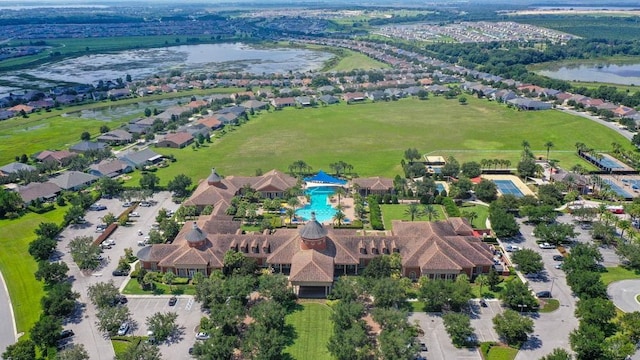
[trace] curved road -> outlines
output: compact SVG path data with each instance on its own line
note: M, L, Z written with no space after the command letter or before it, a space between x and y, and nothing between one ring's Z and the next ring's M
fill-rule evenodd
M8 346L13 344L17 341L16 336L16 330L15 319L14 321L12 306L4 278L0 272L0 324L5 324L4 326L0 326L0 353L4 353L4 352ZM7 325L11 323L11 327Z
M622 311L627 312L640 311L640 303L636 300L636 296L640 294L640 280L623 280L611 283L608 287L608 293L615 305Z
M617 126L618 122L608 122L599 118L599 117L591 115L585 112L580 112L570 109L563 107L556 107L555 109L559 111L578 116L589 119L609 128L617 132L629 140L631 140L634 134L626 129L623 129Z

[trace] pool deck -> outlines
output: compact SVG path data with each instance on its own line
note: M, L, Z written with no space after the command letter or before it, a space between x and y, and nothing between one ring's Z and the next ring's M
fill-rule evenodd
M341 196L340 201L343 207L343 212L347 218L351 221L355 219L354 200L352 197ZM297 208L303 207L308 204L307 198L304 196L297 196L300 204ZM338 197L334 195L329 197L327 201L333 207L337 206ZM322 224L325 225L333 225L333 221L323 221ZM305 221L294 221L294 225L296 223L302 224ZM288 223L288 219L289 218L285 219L285 223ZM288 205L285 207L289 207Z
M528 188L524 182L521 179L514 175L496 175L482 174L481 177L488 180L510 180L518 189L524 195L528 195L535 196L532 190Z

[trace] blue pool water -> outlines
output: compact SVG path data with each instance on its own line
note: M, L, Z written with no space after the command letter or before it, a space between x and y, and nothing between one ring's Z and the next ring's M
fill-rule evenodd
M336 191L333 187L317 187L313 188L310 188L305 191L305 194L310 196L310 203L301 208L296 211L296 215L306 221L311 219L311 212L315 212L317 221L321 223L326 222L331 222L336 211L328 202L328 198Z
M511 180L493 180L501 194L505 195L506 194L511 194L519 198L524 196L524 195Z
M445 188L443 184L441 183L436 183L437 190L440 194L444 189L445 191Z

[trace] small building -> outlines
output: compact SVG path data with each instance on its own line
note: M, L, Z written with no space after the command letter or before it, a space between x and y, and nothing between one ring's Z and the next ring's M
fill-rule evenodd
M81 142L76 144L70 147L70 151L83 154L88 152L105 150L108 146L104 143L100 143L88 141L83 141Z
M336 96L326 94L321 96L317 99L321 102L325 104L330 105L334 104L339 103L339 100Z
M507 103L512 105L521 110L546 110L552 108L552 104L532 99L524 98L515 98L507 101Z
M297 96L299 97L295 97L295 100L296 104L302 107L308 107L312 105L312 98L309 96Z
M357 185L358 191L361 195L365 197L372 194L379 195L391 194L395 193L393 180L389 178L375 177L369 178L356 178L352 180L353 185Z
M123 145L129 143L133 140L133 136L128 132L124 130L120 129L116 129L103 134L97 137L97 141L106 143L110 145Z
M257 111L262 110L267 108L269 104L266 102L255 100L248 100L244 102L239 105L243 107L250 110Z
M23 200L24 204L28 204L32 202L37 200L44 201L51 201L55 199L62 189L54 183L50 182L39 183L41 182L33 182L27 185L19 187L17 191Z
M201 124L205 126L209 129L211 130L215 130L222 127L223 123L216 115L212 116L205 117L197 121L198 124Z
M15 175L22 171L30 172L38 170L36 168L30 165L18 162L13 162L4 166L0 167L0 176L4 176Z
M296 102L294 98L292 97L286 97L282 98L275 98L271 100L271 104L277 109L280 109L286 107L290 107L295 106Z
M98 177L93 175L77 171L65 171L60 175L56 177L51 179L50 182L53 183L59 187L64 190L77 191L85 188L99 179Z
M95 176L102 177L106 176L112 178L123 174L132 172L134 170L131 165L119 159L114 159L110 160L106 159L99 163L90 165L88 173Z
M64 166L68 164L75 157L79 154L71 152L67 150L57 151L52 151L46 150L41 152L36 156L36 160L43 163L54 163L60 166Z
M194 137L190 134L186 132L180 132L176 133L172 133L167 135L161 140L156 143L156 147L184 148L190 144L194 141Z
M149 165L157 163L161 161L163 157L163 155L158 154L148 148L140 151L131 152L123 155L119 159L127 163L133 167L138 168Z
M364 92L350 92L342 95L343 102L344 101L348 103L359 102L366 101L367 97Z

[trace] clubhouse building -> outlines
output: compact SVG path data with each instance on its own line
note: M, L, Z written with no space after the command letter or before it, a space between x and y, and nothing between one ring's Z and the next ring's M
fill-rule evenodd
M258 265L289 276L289 280L297 294L303 296L307 293L329 292L333 282L338 276L359 274L373 257L400 253L402 260L402 275L415 280L422 275L434 279L453 279L462 272L472 278L479 274L487 273L493 265L493 250L474 235L471 226L463 218L450 218L444 221L432 222L417 222L393 221L393 231L363 235L352 229L335 229L321 224L313 217L305 224L296 229L284 228L257 234L243 234L239 222L224 214L232 196L249 184L256 190L276 195L295 185L296 179L274 170L259 177L247 178L221 178L214 170L207 180L202 182L189 200L185 204L199 206L214 205L214 212L210 215L202 216L195 222L186 223L172 244L156 244L142 248L138 254L142 267L148 270L165 272L170 271L181 277L192 277L197 271L209 276L215 269L222 269L225 253L230 250L236 251L256 260Z

